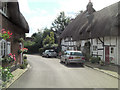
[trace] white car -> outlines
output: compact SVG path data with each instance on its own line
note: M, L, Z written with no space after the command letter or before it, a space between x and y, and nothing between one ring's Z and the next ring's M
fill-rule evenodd
M48 50L45 50L45 52L43 52L42 56L47 57L57 57L57 53L52 49Z
M63 62L67 65L71 63L79 63L83 66L85 62L85 58L82 53L81 51L65 51L63 55L61 55L60 63L61 62Z

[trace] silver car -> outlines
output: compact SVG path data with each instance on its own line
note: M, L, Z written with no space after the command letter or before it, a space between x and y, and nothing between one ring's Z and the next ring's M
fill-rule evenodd
M61 57L60 62L63 62L67 65L71 63L79 63L83 66L85 62L85 58L82 53L81 51L65 51L63 55Z
M42 56L47 57L57 57L57 53L53 50L51 49L49 50L45 50L45 52L43 52Z

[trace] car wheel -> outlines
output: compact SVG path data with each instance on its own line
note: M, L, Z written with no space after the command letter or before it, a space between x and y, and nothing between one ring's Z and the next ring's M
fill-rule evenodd
M83 67L85 65L82 63L79 64Z
M48 53L46 57L49 58L49 57Z

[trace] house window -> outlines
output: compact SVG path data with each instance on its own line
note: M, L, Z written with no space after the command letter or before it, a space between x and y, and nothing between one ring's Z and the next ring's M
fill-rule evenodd
M93 46L93 51L97 51L97 46Z
M11 51L11 43L4 40L1 40L0 43L0 57L8 55Z
M0 11L3 15L7 16L7 2L0 2Z

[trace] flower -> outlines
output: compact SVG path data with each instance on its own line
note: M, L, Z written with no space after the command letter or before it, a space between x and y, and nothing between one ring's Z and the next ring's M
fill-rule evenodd
M11 38L12 33L8 32L10 31L5 31L5 29L3 29L1 30L2 34L1 32L2 36L1 34L0 37L1 37L6 40L6 39Z
M13 56L12 53L9 54L10 59L16 61L15 54Z
M8 69L4 69L4 71L8 71Z
M22 53L23 52L27 52L29 50L26 48L21 48Z

